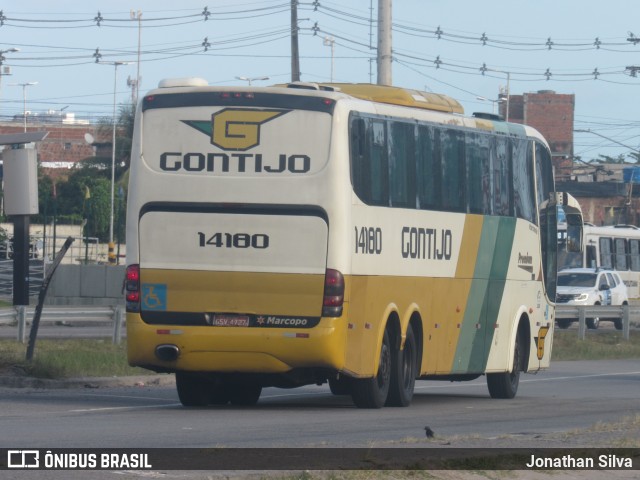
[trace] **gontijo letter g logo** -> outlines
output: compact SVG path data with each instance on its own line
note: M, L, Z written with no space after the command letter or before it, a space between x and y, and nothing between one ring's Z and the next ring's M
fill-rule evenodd
M259 145L260 141L260 129L261 125L274 119L288 112L287 110L251 109L225 109L213 114L209 132L202 128L203 125L190 125L205 133L211 133L211 143L224 150L231 150L244 151Z

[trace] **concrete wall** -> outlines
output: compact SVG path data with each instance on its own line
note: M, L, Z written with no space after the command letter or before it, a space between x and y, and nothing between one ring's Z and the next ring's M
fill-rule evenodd
M58 267L49 286L46 299L46 305L94 305L99 306L124 305L124 296L122 289L125 276L125 266L93 265L62 265Z

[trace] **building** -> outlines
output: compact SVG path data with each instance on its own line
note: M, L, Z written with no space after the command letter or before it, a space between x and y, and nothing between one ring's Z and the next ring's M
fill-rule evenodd
M608 164L580 165L574 162L573 138L575 99L574 94L559 94L551 90L539 90L541 91L509 96L509 121L529 125L537 129L547 140L550 146L555 170L556 187L558 191L566 191L573 195L580 203L585 221L598 225L632 224L640 225L640 218L638 211L640 204L640 184L629 183L629 175L624 176L624 171L630 165L612 165ZM500 113L503 119L506 115L507 102L502 101L500 105Z
M36 124L31 117L27 126L27 131L46 131L50 133L38 146L38 159L44 174L54 178L63 178L67 176L70 170L76 163L88 158L96 156L111 157L111 138L107 142L88 144L88 133L94 138L99 138L99 125L82 122L66 123L55 117L50 118L43 116ZM20 121L10 121L0 122L0 134L12 134L25 132L21 118Z
M575 94L559 94L551 90L539 90L541 91L509 96L509 121L529 125L537 129L547 140L550 146L557 179L571 175L574 154L573 145L574 114L575 106ZM506 102L500 102L500 114L506 118Z

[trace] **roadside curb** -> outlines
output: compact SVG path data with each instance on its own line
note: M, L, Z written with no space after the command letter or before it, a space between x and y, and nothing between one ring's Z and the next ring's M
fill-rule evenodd
M93 389L111 387L140 387L163 386L171 386L175 385L175 380L173 375L166 374L164 375L150 375L115 377L83 377L60 379L44 379L31 377L17 376L0 376L0 387L8 388L62 389L81 388Z

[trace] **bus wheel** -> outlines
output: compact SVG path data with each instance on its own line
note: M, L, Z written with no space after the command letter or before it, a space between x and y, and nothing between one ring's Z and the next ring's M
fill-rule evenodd
M614 320L614 325L616 330L622 330L623 328L623 323L622 319L618 318L617 318L615 319Z
M487 374L487 384L491 398L510 399L515 397L518 389L520 374L524 362L522 356L523 348L521 336L517 334L514 352L513 370L509 372L493 373Z
M573 320L567 319L558 319L557 322L559 328L563 329L567 329L571 325L572 321Z
M210 394L209 403L212 405L225 405L229 403L230 399L229 395L229 391L227 385L224 381L219 378L216 378L213 383L210 390Z
M598 317L594 317L596 318L592 318L586 319L586 323L588 328L591 329L598 329L600 321Z
M391 361L391 379L389 393L386 403L387 406L394 406L405 407L410 405L414 391L417 365L417 350L416 341L412 326L409 324L406 336L405 345L403 350L398 349L392 352Z
M230 383L226 385L228 390L228 397L231 404L239 406L251 406L257 403L261 394L262 386L256 383Z
M362 379L354 379L353 381L351 393L354 404L359 408L381 408L385 403L387 399L390 385L391 369L391 345L388 332L385 329L380 355L379 367L376 376L372 378Z
M333 377L328 379L330 390L333 395L349 395L351 392L351 378L341 375L340 377Z
M203 376L186 372L176 372L176 385L179 398L183 406L187 407L208 406L210 399L210 389L211 385L210 380Z

